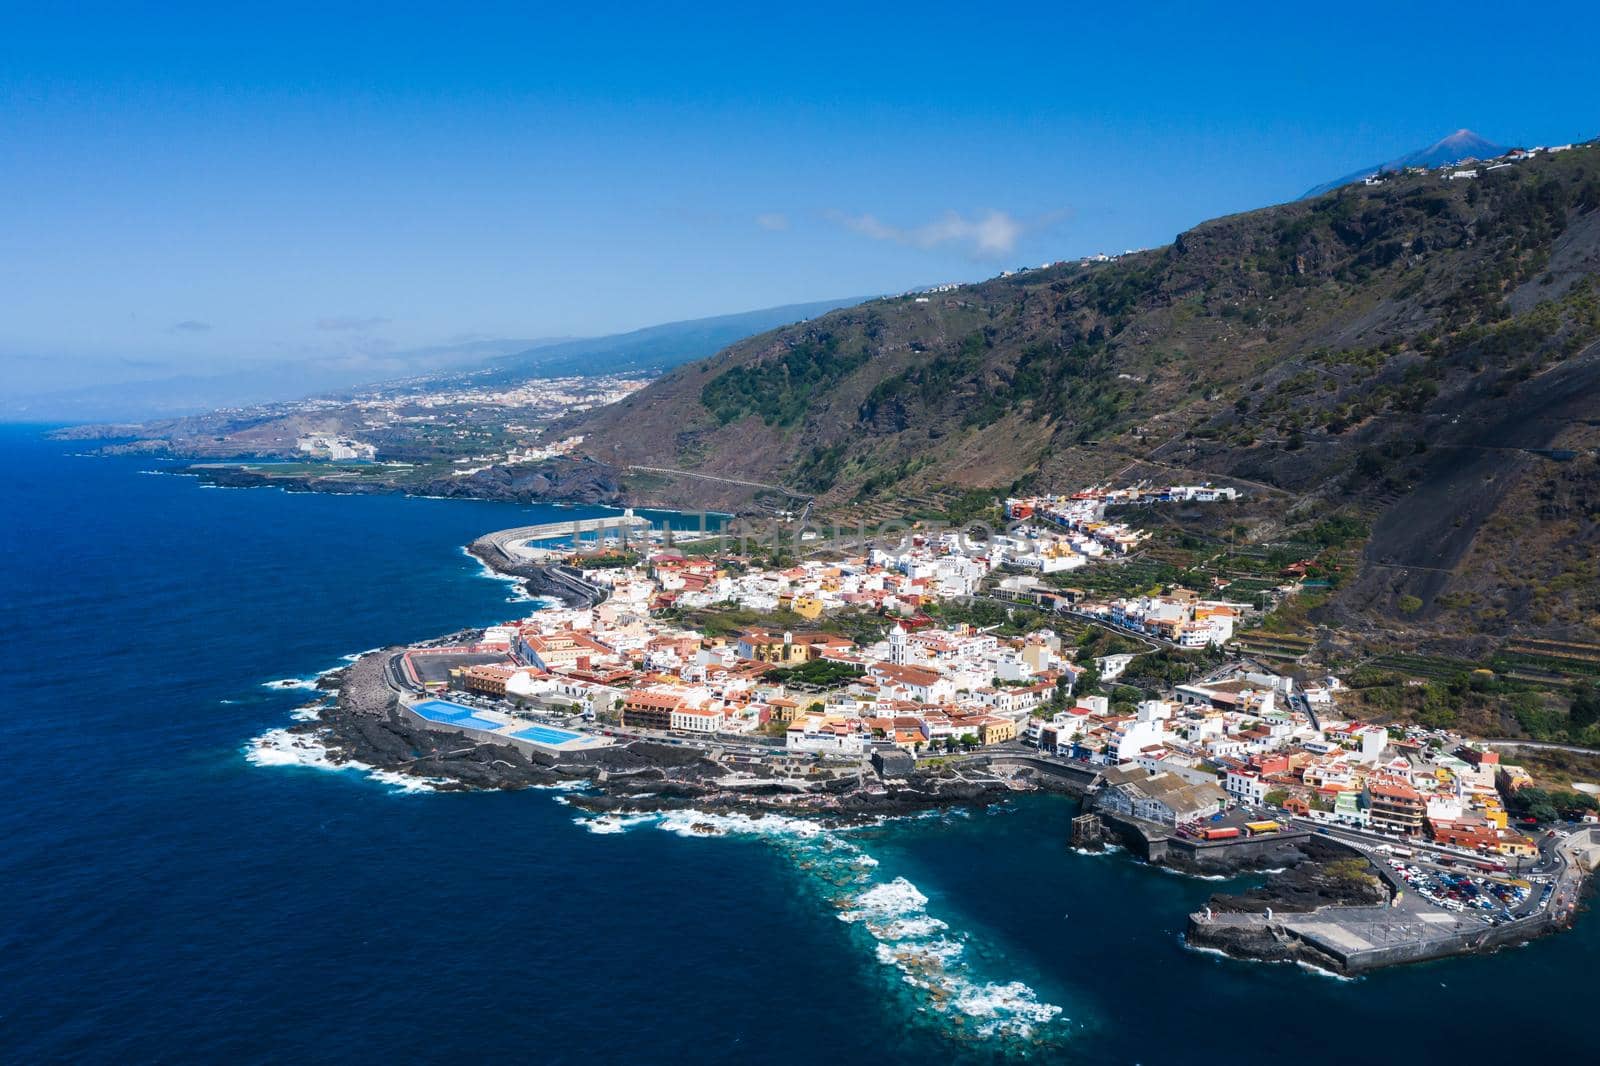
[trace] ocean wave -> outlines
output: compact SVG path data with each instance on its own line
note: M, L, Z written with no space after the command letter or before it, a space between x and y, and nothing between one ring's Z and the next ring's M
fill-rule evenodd
M1271 960L1266 963L1270 965L1281 965L1292 961L1294 965L1314 975L1344 982L1359 982L1359 977L1341 974L1301 959L1292 960ZM1252 960L1240 959L1222 950L1208 946L1192 944L1186 937L1180 935L1179 940L1183 947L1194 953L1210 955L1236 963L1259 964L1261 960Z
M870 939L872 958L893 971L899 986L910 991L917 1003L908 1017L936 1019L942 1031L962 1039L976 1038L1013 1043L1055 1039L1064 1008L1042 1000L1035 990L1020 980L993 980L971 956L968 935L953 928L948 920L929 912L929 897L906 877L881 875L881 862L848 837L846 830L833 829L813 819L780 815L715 814L682 809L658 814L580 816L575 821L592 833L615 834L646 825L681 836L736 837L760 839L784 852L817 886L822 896L836 909L837 917Z
M1108 842L1103 844L1098 848L1073 847L1070 850L1079 855L1092 857L1113 855L1123 851L1125 849L1120 845Z
M523 579L513 575L504 574L496 570L470 551L467 547L461 547L460 552L478 564L481 577L510 585L511 594L507 598L507 603L535 603L541 605L541 609L561 606L561 601L552 597L536 595L527 591Z
M273 690L316 690L319 675L308 678L285 678L262 683L262 687Z
M581 816L574 819L575 823L592 833L605 835L623 833L634 826L655 822L657 815L648 814L624 816L611 814L604 814L596 816Z
M1338 973L1304 960L1296 959L1295 963L1298 967L1315 975L1343 982L1356 982L1361 978Z
M436 786L445 783L442 779L418 777L380 769L354 760L340 762L335 760L323 740L315 733L296 733L285 727L267 731L248 742L243 751L246 761L257 767L300 767L335 772L357 772L378 783L389 785L393 791L407 793L433 792Z
M384 650L380 647L340 656L340 662L304 677L289 677L263 682L262 687L275 691L294 690L320 691L319 682L333 674L343 671L363 657Z
M1214 882L1223 882L1232 880L1244 874L1203 874L1172 867L1157 863L1142 863L1145 865L1171 875L1191 880Z
M1192 944L1186 937L1179 936L1180 942L1187 950L1200 954L1205 954L1232 961L1239 961L1224 951L1209 946Z

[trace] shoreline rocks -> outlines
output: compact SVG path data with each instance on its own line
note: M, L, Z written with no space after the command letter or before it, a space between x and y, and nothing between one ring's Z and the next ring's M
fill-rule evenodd
M798 783L776 776L728 784L729 768L696 749L638 739L564 760L525 751L519 746L466 742L458 735L427 730L408 720L399 710L398 695L387 678L388 659L401 649L391 648L365 655L337 675L337 696L325 702L318 719L294 727L293 731L317 734L335 759L432 780L445 779L444 789L500 790L569 784L585 787L568 802L589 813L641 813L691 808L724 813L807 813L843 820L862 820L961 805L984 805L1002 800L1024 785L1009 780L917 773L903 783L882 784L871 773L842 769Z
M398 494L431 497L473 499L525 503L565 503L616 506L627 505L619 476L612 468L596 463L580 463L568 460L549 460L542 463L492 466L468 475L434 477L424 481L405 481L401 477L367 478L336 477L314 473L278 474L234 466L193 464L176 468L173 472L197 477L205 484L231 488L278 487L287 491L358 495Z

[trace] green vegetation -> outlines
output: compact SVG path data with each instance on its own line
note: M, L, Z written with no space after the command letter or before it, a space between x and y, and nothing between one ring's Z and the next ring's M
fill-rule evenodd
M573 564L585 569L621 569L636 566L640 560L637 552L618 552L614 551L597 554L580 554L572 557Z
M762 676L767 680L788 685L800 685L823 689L843 687L860 676L861 670L855 665L828 660L816 659L793 667L775 667L764 672Z
M923 611L944 625L966 624L985 630L992 629L1000 636L1018 636L1035 630L1058 628L1058 622L1051 614L1024 604L1006 604L990 600L976 598L966 602L951 600L926 605Z
M769 426L790 426L802 418L816 395L829 389L869 360L872 354L865 347L841 354L839 339L829 333L806 338L775 359L732 368L708 382L701 391L701 401L723 425L753 413Z
M1578 792L1564 792L1528 787L1509 794L1507 805L1509 810L1518 816L1531 817L1542 823L1554 822L1561 817L1580 817L1583 813L1600 808L1600 804L1594 797Z
M1506 487L1551 478L1549 465L1593 466L1592 446L1568 402L1589 388L1574 357L1600 336L1600 289L1581 267L1600 245L1592 220L1600 205L1600 150L1590 147L1493 171L1474 182L1441 182L1436 174L1405 175L1199 225L1168 246L1100 263L1063 264L963 287L930 300L881 300L734 345L701 377L679 374L636 401L634 412L661 398L649 419L597 410L573 425L629 453L694 454L696 470L731 469L818 495L815 512L870 522L908 513L982 519L996 494L1067 488L1110 477L1234 477L1260 493L1261 509L1219 507L1245 535L1201 518L1195 531L1164 530L1137 559L1051 578L1093 596L1133 595L1177 583L1270 610L1256 647L1295 659L1289 643L1336 619L1346 628L1433 638L1494 633L1600 634L1600 607L1580 557L1593 554L1593 483L1539 484L1510 504ZM1446 563L1442 589L1424 588L1415 574L1378 591L1360 567L1371 529L1384 531L1373 558L1422 567L1428 550L1470 550L1486 513L1530 518L1517 576ZM1395 511L1428 506L1410 493L1417 485L1462 471L1473 431L1524 418L1563 437L1529 442L1533 455L1469 453L1484 469L1482 493L1454 489L1428 516ZM782 433L760 456L750 454L754 418ZM1152 527L1189 525L1193 508L1148 515ZM1274 587L1303 578L1307 593L1279 606ZM1461 519L1440 530L1420 518Z
M1186 651L1163 648L1139 656L1132 660L1119 679L1119 683L1141 689L1145 698L1158 698L1174 686L1191 681L1218 665L1225 657L1223 651L1208 647L1202 650Z
M1379 880L1371 873L1368 861L1361 858L1350 858L1330 862L1323 867L1324 872L1333 879L1352 885L1376 886Z
M1510 721L1535 740L1600 747L1600 693L1591 685L1579 684L1568 702L1551 692L1548 685L1500 675L1479 665L1447 658L1393 654L1379 657L1352 672L1347 679L1366 714L1382 718L1410 721L1432 728L1457 728L1483 736L1507 735Z

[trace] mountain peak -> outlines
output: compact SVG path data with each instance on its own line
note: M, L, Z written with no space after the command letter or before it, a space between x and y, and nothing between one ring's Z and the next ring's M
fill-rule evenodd
M1468 128L1461 128L1431 145L1378 165L1368 167L1331 182L1319 185L1306 192L1302 198L1313 197L1382 172L1403 170L1408 167L1436 167L1471 158L1491 158L1504 154L1508 149L1485 138Z
M1497 153L1504 149L1469 129L1463 127L1424 150L1424 155L1442 151L1463 151L1478 153L1484 150L1492 150Z

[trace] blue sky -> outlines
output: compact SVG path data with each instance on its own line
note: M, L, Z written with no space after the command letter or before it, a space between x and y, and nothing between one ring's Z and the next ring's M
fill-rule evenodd
M889 12L808 3L753 17L749 5L540 10L540 5L273 5L6 5L0 35L0 352L7 392L22 393L127 379L264 371L380 377L415 364L411 351L479 340L596 334L758 307L990 276L1004 267L1162 243L1204 218L1294 198L1309 186L1423 146L1464 125L1504 144L1561 142L1600 134L1592 47L1600 31L1596 4L1545 4L1519 23L1499 5L1351 4L1333 7L1149 4L1130 15L1107 5L916 5Z

